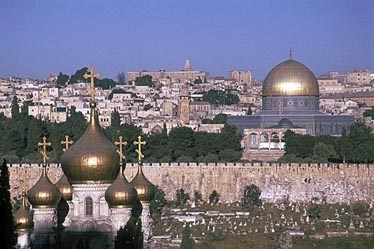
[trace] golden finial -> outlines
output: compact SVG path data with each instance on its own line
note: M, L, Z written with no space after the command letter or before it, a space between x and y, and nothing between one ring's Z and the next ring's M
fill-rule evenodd
M63 148L63 151L66 151L69 147L69 145L73 144L73 141L71 140L69 140L69 136L67 135L65 135L65 140L60 141L61 144L64 145L65 148Z
M144 158L144 154L143 156L141 149L141 146L146 144L146 141L141 141L141 136L138 136L138 140L133 142L135 143L133 144L138 145L138 149L135 150L138 155L138 160L140 164L142 158Z
M100 79L99 78L102 76L98 73L95 74L94 71L95 70L94 66L90 66L89 70L89 74L87 73L86 73L82 76L86 79L90 78L91 83L90 87L91 101L95 102L95 93L94 82L94 78Z
M292 54L293 56L292 52L292 48L290 46L289 55L289 59L292 60Z
M115 141L115 145L119 145L119 150L117 150L117 152L119 155L120 159L120 163L122 163L122 160L125 158L124 153L123 147L127 145L127 141L123 140L122 141L123 137L121 136L119 136L119 141Z
M49 142L47 142L47 138L45 136L42 138L42 142L40 142L39 141L38 146L42 147L42 151L41 149L40 153L42 156L43 160L43 164L46 164L46 162L49 158L46 151L47 146L49 146L53 145Z

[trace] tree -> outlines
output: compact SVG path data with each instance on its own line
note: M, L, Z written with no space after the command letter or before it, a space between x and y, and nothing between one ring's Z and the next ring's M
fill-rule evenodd
M60 72L58 76L57 77L56 83L57 87L64 87L69 80L69 76Z
M194 242L192 238L191 239L191 234L190 223L186 223L184 226L184 228L182 234L182 240L180 248L183 249L192 249L194 244Z
M333 146L322 142L319 142L314 146L313 151L313 158L320 162L327 162L329 158L336 156L336 152Z
M185 193L184 189L178 189L176 192L176 205L179 206L186 204L187 201L190 200L190 197L188 193Z
M199 203L202 202L202 195L199 191L195 191L194 194L194 200L197 205Z
M308 214L311 219L316 220L320 218L320 213L321 211L319 205L315 204L314 204L309 208L308 209Z
M102 78L104 79L95 79L94 85L98 87L101 87L103 89L110 89L116 86L117 84L117 82L111 79L107 78Z
M231 93L227 91L223 91L211 89L206 93L204 93L203 97L203 101L207 101L211 104L218 105L228 105L237 104L239 101L239 97L235 94L231 94Z
M120 128L121 120L119 113L116 108L115 110L114 108L114 110L111 114L111 128L115 129L119 129Z
M242 207L249 208L247 207L254 206L260 206L262 203L261 198L260 200L261 191L256 185L252 184L249 186L247 185L244 190L242 201Z
M68 84L73 84L79 82L89 82L89 80L84 78L84 74L88 72L88 68L86 67L84 67L80 69L75 72L70 78Z
M135 85L138 86L144 86L153 87L154 85L152 80L152 76L148 75L143 75L145 76L137 77L136 77L135 81Z
M117 231L117 235L114 241L114 249L132 248L135 249L143 249L143 234L141 230L142 226L141 220L140 216L142 212L142 208L141 204L138 199L134 204L131 212L131 216L124 227L122 227Z
M118 72L117 78L118 84L123 85L127 84L126 83L126 79L125 74L124 72L120 72L119 74Z
M150 211L151 215L153 218L161 216L163 207L165 206L167 202L165 198L165 192L158 186L156 186L156 191L155 195L150 204Z
M18 103L18 99L15 95L12 100L11 108L11 112L12 118L15 118L19 116L20 112L20 108Z
M12 212L12 207L10 197L10 193L9 188L10 190L9 179L9 173L6 161L4 159L0 169L0 227L0 235L1 247L5 249L9 249L14 248L17 242L17 235L15 229L14 218Z
M220 196L216 190L213 190L209 197L209 203L213 204L217 204L219 201Z

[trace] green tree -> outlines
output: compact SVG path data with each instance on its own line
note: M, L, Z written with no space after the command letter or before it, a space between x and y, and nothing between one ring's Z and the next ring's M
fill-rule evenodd
M110 89L116 86L117 84L117 82L112 79L106 78L102 78L104 79L95 79L94 85L103 89Z
M58 76L57 77L56 83L57 87L64 87L69 80L69 76L60 72Z
M209 90L206 94L205 92L203 96L203 101L207 101L211 104L218 105L228 105L237 104L239 101L239 97L235 94L231 94L231 93L227 91L223 91L217 90L211 89L213 90Z
M114 110L111 114L111 128L114 129L119 129L121 125L121 119L118 111L116 110L118 109L114 109Z
M123 85L127 84L126 83L126 77L124 72L120 72L119 74L118 72L117 78L118 84Z
M187 201L190 200L190 197L188 193L187 192L186 194L184 189L178 189L176 192L176 205L179 206L186 204Z
M202 199L202 195L199 191L195 191L194 194L194 199L196 204L197 202L197 204L203 201Z
M11 107L11 114L12 118L17 118L19 116L20 112L20 108L18 103L18 99L15 95L12 100Z
M190 223L186 223L183 230L182 235L182 240L180 248L183 249L192 249L194 244L194 242L192 238L191 239L191 234Z
M143 234L141 230L142 226L141 220L140 216L142 212L142 208L141 204L139 200L137 200L134 205L131 212L131 216L124 227L122 227L117 231L117 235L114 241L114 249L132 248L135 249L143 249Z
M152 76L148 75L143 75L145 76L137 77L136 77L135 81L135 85L138 86L144 86L153 87L154 85L153 81L152 80Z
M209 197L209 203L213 204L217 204L219 201L220 196L218 192L215 190L213 190Z
M150 212L153 219L158 218L161 216L163 207L165 206L167 202L165 198L165 192L158 186L156 186L156 191L155 195L150 204Z
M316 220L320 218L320 213L321 211L319 205L315 204L312 205L312 206L308 208L308 215L311 219Z
M317 142L314 147L313 150L313 158L320 162L327 162L329 158L334 157L336 156L336 152L334 147L332 145L326 144L322 142Z
M12 212L12 208L10 200L10 196L9 173L6 161L4 159L0 169L0 227L0 235L1 247L5 249L9 249L14 248L17 242L17 235L15 231L15 227L14 220Z
M244 191L242 201L242 207L248 208L252 206L260 206L262 203L261 198L260 200L261 190L256 185L252 184L249 186L247 185L244 189Z
M21 114L25 116L29 115L28 114L28 107L32 105L32 101L30 100L26 100L28 101L24 101L22 106L21 109Z
M86 67L84 67L80 69L75 72L70 78L68 84L73 84L79 82L89 82L89 80L84 78L84 74L88 72L88 68Z

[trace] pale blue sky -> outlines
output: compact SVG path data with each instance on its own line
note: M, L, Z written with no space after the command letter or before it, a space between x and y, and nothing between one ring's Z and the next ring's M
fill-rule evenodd
M291 46L294 51L294 58L307 65L317 75L334 70L345 72L350 70L374 67L374 0L309 0L207 1L198 0L182 1L173 0L87 1L58 1L0 0L0 77L14 76L44 78L50 73L64 72L72 75L79 68L93 64L104 77L116 78L117 72L148 69L155 70L162 68L169 70L182 69L185 58L191 59L193 68L210 72L213 76L226 75L230 69L250 69L256 79L262 79L273 66L288 58L288 51Z

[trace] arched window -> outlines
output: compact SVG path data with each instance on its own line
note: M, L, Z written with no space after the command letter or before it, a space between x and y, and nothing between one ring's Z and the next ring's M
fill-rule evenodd
M85 200L85 215L88 216L92 216L93 214L93 201L91 197L86 197Z

